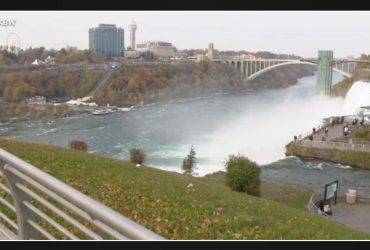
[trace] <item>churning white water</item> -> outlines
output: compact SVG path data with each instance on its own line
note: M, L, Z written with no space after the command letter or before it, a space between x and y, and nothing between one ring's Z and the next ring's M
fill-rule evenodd
M344 106L343 110L345 114L354 114L358 113L360 107L363 106L370 106L370 82L368 81L359 81L355 82L347 93L345 99Z
M343 114L343 105L344 101L342 97L332 98L318 93L316 86L316 77L307 77L300 80L298 84L287 89L275 90L270 90L262 93L258 93L256 99L250 98L245 100L245 108L236 119L224 122L220 128L211 135L209 140L197 146L198 153L204 158L212 159L218 166L222 165L226 157L230 154L240 153L255 161L260 164L267 164L278 160L284 158L285 146L293 139L294 135L299 135L311 131L313 127L322 124L323 118L331 116L338 116Z
M306 77L301 79L297 84L287 89L281 90L268 91L266 96L259 94L260 101L251 110L247 107L236 120L225 122L221 128L212 135L212 140L207 142L199 148L202 155L206 158L211 158L215 161L217 156L224 156L236 153L240 153L246 156L260 164L267 164L278 160L284 158L285 145L291 141L294 135L299 135L311 131L313 127L321 124L324 118L332 116L353 115L362 106L370 106L370 82L362 81L355 82L344 99L340 97L332 98L319 94L315 86L316 82L314 78ZM225 161L220 157L217 162L220 164Z

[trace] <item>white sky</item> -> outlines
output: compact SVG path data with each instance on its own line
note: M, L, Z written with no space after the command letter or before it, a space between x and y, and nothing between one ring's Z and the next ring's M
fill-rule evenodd
M209 11L22 11L0 11L0 20L16 19L16 27L0 27L0 45L6 44L6 39L9 33L16 32L21 38L21 48L31 47L64 48L66 44L84 49L88 49L88 28L97 26L101 23L112 23L125 29L125 46L129 46L129 32L128 27L132 20L136 21L138 28L136 33L137 41L146 40L161 40L171 42L179 49L206 48L209 42L214 42L215 49L224 50L270 51L276 53L294 54L307 57L316 57L319 49L329 49L334 50L334 57L344 57L349 55L358 56L364 53L370 55L370 11L364 11Z

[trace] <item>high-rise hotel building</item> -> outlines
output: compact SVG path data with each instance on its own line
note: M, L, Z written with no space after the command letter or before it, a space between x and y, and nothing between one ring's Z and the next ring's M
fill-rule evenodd
M89 28L89 50L101 53L108 57L119 57L124 56L124 29L120 28L113 24L99 24L99 26L95 28Z

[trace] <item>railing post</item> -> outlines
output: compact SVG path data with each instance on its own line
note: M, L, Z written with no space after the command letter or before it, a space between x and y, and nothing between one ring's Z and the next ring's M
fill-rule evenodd
M22 183L23 181L16 176L15 176L6 169L10 167L10 165L5 163L0 160L0 170L3 174L5 178L8 183L13 199L14 204L16 209L17 222L18 226L18 240L27 240L32 238L35 239L39 239L40 233L29 224L28 221L30 219L36 222L35 220L36 218L35 214L31 213L28 208L24 206L23 201L27 201L31 202L30 197L25 194L16 187L16 183Z

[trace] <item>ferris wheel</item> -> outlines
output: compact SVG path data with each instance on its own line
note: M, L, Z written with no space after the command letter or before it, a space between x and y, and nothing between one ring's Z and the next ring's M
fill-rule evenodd
M6 43L6 44L9 50L13 52L18 52L19 49L20 51L21 44L21 40L19 36L15 33L11 33L7 36Z

